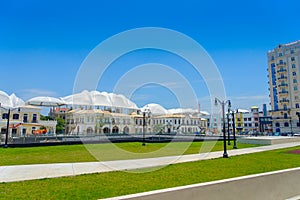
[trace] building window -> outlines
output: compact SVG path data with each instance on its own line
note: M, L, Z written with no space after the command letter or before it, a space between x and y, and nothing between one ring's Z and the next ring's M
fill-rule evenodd
M247 121L247 118L244 118L244 121Z
M19 114L13 114L13 118L14 120L18 120L19 118Z
M284 113L284 118L287 119L288 117L287 113Z
M296 72L291 73L294 75L292 76L296 76Z
M291 57L291 61L295 61L295 57Z
M35 123L37 122L37 114L33 114L32 122Z
M289 123L287 122L285 122L284 125L284 127L289 127Z
M299 108L299 103L296 103L295 107L296 105L296 108Z
M293 79L293 83L297 83L297 79Z
M251 118L248 118L248 121L251 121Z
M277 122L275 125L276 127L280 127L280 123Z
M283 60L280 60L279 63L281 66L283 64Z
M8 119L8 113L3 113L2 115L2 119Z
M296 86L294 86L294 91L297 91L298 89L298 87Z
M36 129L36 127L32 127L32 132L31 130L32 134L33 134L33 133Z
M283 106L284 111L285 110L287 110L287 105L285 103Z
M292 48L290 51L291 54L294 54L294 50Z
M281 53L279 53L279 57L280 57L284 54Z
M23 117L23 122L28 122L28 114L24 114Z
M296 68L295 64L292 64L292 68L295 69Z

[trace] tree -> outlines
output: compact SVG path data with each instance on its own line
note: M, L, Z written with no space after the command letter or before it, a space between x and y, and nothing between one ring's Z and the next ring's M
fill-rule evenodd
M160 134L164 133L165 125L161 124L156 124L154 127L154 132L156 133L160 133Z
M44 121L51 120L55 120L49 116L40 115L40 120L46 120Z
M56 133L60 134L64 133L65 125L66 124L65 120L61 118L57 118L56 121L57 119L56 132Z

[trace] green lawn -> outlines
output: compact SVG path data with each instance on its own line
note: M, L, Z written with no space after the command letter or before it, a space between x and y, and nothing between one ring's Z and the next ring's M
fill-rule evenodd
M51 179L38 180L10 183L0 183L0 198L3 199L96 199L154 190L159 189L178 186L198 183L229 178L290 168L300 167L300 155L292 154L287 152L294 149L299 149L300 147L293 147L295 148L284 149L231 157L227 159L222 158L195 162L185 163L170 165L162 169L146 173L137 173L115 172L103 173Z
M7 148L9 149L0 148L0 166L9 165L37 164L50 163L86 162L95 161L102 161L128 159L143 158L174 155L191 154L195 154L200 152L219 151L223 149L223 142L195 142L191 143L185 142L174 142L172 143L147 143L146 146L142 146L141 143L128 143L106 144L71 145L58 146L42 147L18 148ZM238 144L239 148L253 147L256 145L242 144ZM232 150L232 145L227 148Z

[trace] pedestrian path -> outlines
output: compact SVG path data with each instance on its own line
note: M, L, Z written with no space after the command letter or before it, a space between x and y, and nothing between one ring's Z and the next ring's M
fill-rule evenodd
M173 156L141 159L108 161L98 162L65 163L47 164L20 165L12 166L0 166L0 182L12 182L47 178L51 178L69 176L73 176L83 174L97 173L113 171L130 170L163 166L165 165L211 159L215 158L219 158L223 156L223 151L216 151L218 152L213 152L197 154L177 156ZM228 150L228 155L233 156L254 153L278 149L300 146L300 142L292 142L294 143L274 144L276 145L263 146L251 148L247 148L231 150Z

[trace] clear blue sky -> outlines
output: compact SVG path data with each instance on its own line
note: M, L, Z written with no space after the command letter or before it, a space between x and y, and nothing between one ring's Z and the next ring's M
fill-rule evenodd
M0 89L10 94L14 93L26 100L30 97L42 95L61 97L72 93L74 80L81 63L91 50L102 41L115 34L130 29L142 27L162 27L172 29L186 34L201 44L211 56L217 65L224 80L227 96L232 100L235 107L248 108L253 105L261 106L262 103L268 103L267 65L266 52L281 43L287 43L300 39L299 0L280 1L276 0L260 0L242 1L238 0L218 1L213 0L207 1L196 0L192 1L164 1L160 0L144 1L139 0L115 1L60 1L56 0L46 1L31 0L25 1L10 0L0 2L0 66L1 72ZM175 98L165 88L145 87L139 89L132 98L139 106L152 102L159 103L168 108L176 107ZM152 61L157 54L150 51L139 57L139 53L133 56L142 61ZM207 93L200 85L197 95L201 103L206 101ZM108 81L99 86L99 90L112 91L111 87ZM160 55L166 60L169 55ZM117 69L111 73L118 73Z

